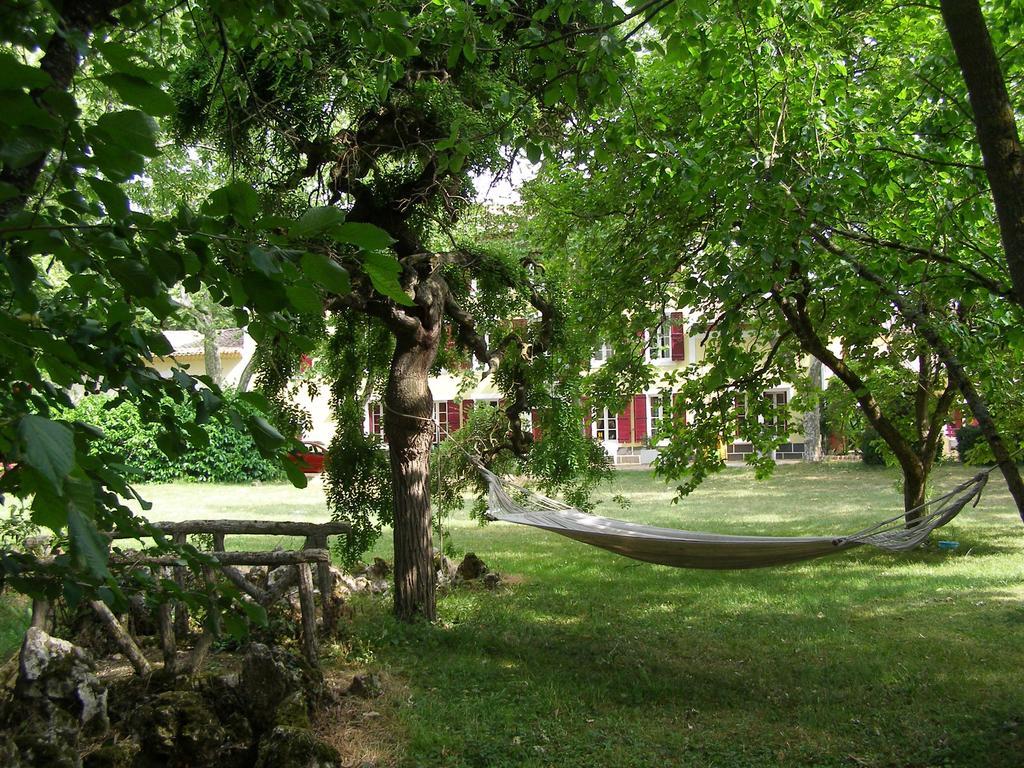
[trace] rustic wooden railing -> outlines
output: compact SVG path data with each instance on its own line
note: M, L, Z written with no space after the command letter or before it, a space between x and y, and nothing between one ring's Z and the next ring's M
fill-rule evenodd
M324 630L331 631L337 621L330 598L332 583L330 568L329 537L346 533L350 529L347 523L313 523L290 521L192 520L181 522L159 522L152 526L181 546L191 534L213 534L213 551L208 553L218 564L219 571L257 604L267 607L283 597L294 586L298 585L302 633L302 652L311 664L318 664L318 651L312 565L316 565ZM206 628L181 666L177 662L177 640L188 635L189 619L187 606L177 601L160 605L157 617L161 650L166 671L193 674L203 662L218 632L218 627ZM138 675L147 676L152 673L152 667L135 640L117 617L103 602L97 600L90 604ZM171 576L184 589L187 569L178 556L123 552L110 556L111 565L133 565L151 568L164 578ZM305 537L301 550L246 551L226 551L225 538L229 535L284 535ZM240 566L290 566L290 571L265 590L251 582L236 568ZM33 603L32 625L43 627L50 608L41 600ZM213 567L203 568L203 579L208 583L214 579ZM110 539L136 538L128 533L112 533Z

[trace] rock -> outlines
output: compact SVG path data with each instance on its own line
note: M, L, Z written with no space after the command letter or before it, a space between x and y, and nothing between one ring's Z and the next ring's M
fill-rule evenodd
M19 750L12 736L8 734L6 735L0 735L0 764L6 768L21 768L22 764L20 757Z
M363 573L370 581L387 579L391 571L390 567L386 561L379 557L375 557L373 563L366 568Z
M131 634L136 637L157 635L159 631L157 619L153 610L147 605L143 596L139 595L132 595L129 599L129 610L128 615Z
M367 584L357 591L368 591L373 594L382 594L388 590L389 586L388 576L391 572L391 569L387 562L381 558L375 557L373 563L363 569L361 573L356 576L357 585L359 582L359 578L363 578Z
M102 736L109 730L106 688L95 675L95 663L86 651L64 640L52 637L38 628L30 628L25 635L21 650L19 672L14 695L18 710L31 709L49 720L58 711L69 715L73 723L89 736Z
M501 576L496 572L490 571L484 574L482 581L485 587L489 589L494 589L498 587L502 584Z
M275 725L302 728L310 728L310 715L308 702L305 694L301 689L292 693L278 705L275 715Z
M292 565L276 567L268 573L266 587L268 591L274 591L282 581L287 581L297 583L297 571L296 567Z
M341 757L337 750L320 740L308 729L278 726L261 739L255 768L341 768Z
M266 589L268 583L269 571L266 566L241 566L245 569L243 572L247 581L262 589Z
M255 732L261 733L282 722L282 717L292 722L303 722L297 711L300 702L305 711L305 723L312 707L318 703L325 691L322 675L300 658L284 653L276 653L263 644L252 643L243 661L238 686L238 695Z
M440 553L434 553L434 566L437 572L437 581L439 585L444 586L451 584L455 580L457 573L457 567L451 559Z
M274 656L268 646L258 643L252 643L243 660L239 681L239 694L254 728L258 733L271 728L274 724L278 705L301 686L297 675Z
M486 564L472 552L467 553L457 569L457 573L458 577L464 580L472 580L483 576L488 570Z
M229 737L225 729L202 695L198 691L172 690L155 695L141 703L132 717L131 726L143 750L135 762L139 766L162 765L203 767L221 765L221 749Z
M346 695L358 696L364 698L373 698L381 695L383 691L379 678L375 674L369 673L364 675L355 675L346 691Z
M140 744L132 739L121 739L116 741L111 740L87 754L83 761L83 768L133 768L136 756L140 753Z

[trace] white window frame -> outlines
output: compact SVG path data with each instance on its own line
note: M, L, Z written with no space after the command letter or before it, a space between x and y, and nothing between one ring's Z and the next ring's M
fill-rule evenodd
M595 413L593 421L593 436L598 440L605 442L618 442L617 423L618 416L615 414L610 414L606 407Z
M448 401L434 401L434 443L438 444L449 436L448 405ZM440 408L443 404L444 408Z
M648 431L651 437L654 437L664 418L664 397L660 395L647 395L648 407ZM655 409L657 405L657 412Z
M601 342L592 355L591 359L592 363L602 363L608 359L613 352L610 346L605 342Z
M769 390L763 393L763 396L771 400L771 404L774 409L785 407L787 411L781 416L782 422L780 426L780 417L776 416L770 419L765 419L765 424L781 430L780 435L788 437L791 427L788 409L790 399L788 390ZM785 399L780 402L779 397Z
M369 435L374 434L383 437L384 433L383 422L383 405L381 401L369 402L369 410L367 415L366 434ZM374 416L376 416L377 424L379 429L378 433L373 431L373 426Z
M648 359L652 362L672 362L672 328L670 319L666 317L656 326L648 331Z

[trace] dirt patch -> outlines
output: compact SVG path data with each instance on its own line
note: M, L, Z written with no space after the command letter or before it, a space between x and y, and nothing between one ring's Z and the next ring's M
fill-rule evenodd
M372 674L379 685L379 695L366 698L354 695L338 695L335 703L328 705L316 714L312 726L317 736L341 752L345 768L394 768L404 754L405 738L398 721L397 710L409 697L409 688L400 680L384 671L372 670ZM324 671L325 682L332 692L348 690L354 676L370 674L371 670L361 667L342 667Z

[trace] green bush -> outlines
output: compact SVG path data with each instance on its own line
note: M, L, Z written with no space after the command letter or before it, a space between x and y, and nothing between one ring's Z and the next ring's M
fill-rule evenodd
M957 450L960 461L965 464L980 465L990 462L990 457L978 456L978 451L972 450L980 446L988 447L980 427L975 425L965 425L956 430Z
M880 437L878 433L875 429L868 427L861 433L860 442L860 450L863 463L870 465L877 466L885 465L885 459L883 451L879 445Z
M138 482L166 482L180 479L211 482L234 483L280 479L285 475L278 465L262 457L249 434L239 431L215 415L201 427L209 439L209 445L199 450L193 450L173 459L164 454L156 443L157 428L143 422L135 406L127 402L113 405L113 399L106 395L87 396L65 415L67 419L81 421L99 428L104 435L92 443L92 452L111 455L129 468ZM189 406L167 400L163 405L174 411L176 419L182 423L194 422L195 414ZM234 408L244 413L254 410L229 392L224 395Z

